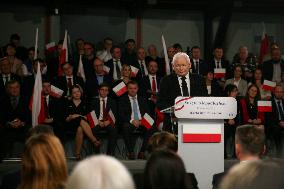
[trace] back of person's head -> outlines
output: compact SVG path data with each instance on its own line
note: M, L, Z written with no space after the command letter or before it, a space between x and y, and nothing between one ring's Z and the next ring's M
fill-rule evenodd
M175 153L171 151L167 150L158 150L153 152L147 162L144 172L144 189L172 189L176 188L179 189L183 189L187 188L188 185L186 177L186 172L184 164L181 158Z
M220 189L266 189L270 188L277 189L284 189L283 180L283 170L280 169L279 165L274 162L267 162L259 160L257 161L251 161L239 164L231 168L229 172L225 177L220 185Z
M30 129L28 133L28 138L29 138L38 134L47 134L54 135L53 129L50 125L40 124Z
M176 138L174 134L168 132L162 131L163 132L158 132L152 135L149 140L148 145L148 152L151 153L159 149L171 150L172 151L176 153L178 149L178 143Z
M22 181L20 185L19 189L57 189L63 187L67 179L68 174L67 169L66 160L64 150L59 140L56 136L48 134L36 134L28 139L26 143L23 155L22 162Z
M85 159L78 164L73 171L70 176L66 185L66 189L134 189L134 183L131 176L128 171L123 164L122 164L116 159L112 157L104 155L98 155Z
M244 125L237 127L235 136L236 152L237 157L241 160L246 160L243 158L247 158L251 156L257 157L261 157L261 155L263 155L265 151L265 136L264 129L254 125Z

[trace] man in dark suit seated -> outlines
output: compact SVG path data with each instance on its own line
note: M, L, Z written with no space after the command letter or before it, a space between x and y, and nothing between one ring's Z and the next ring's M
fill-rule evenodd
M0 89L1 93L0 94L0 98L4 96L5 92L5 86L8 81L12 80L16 80L20 82L21 80L20 76L17 75L12 73L11 70L11 64L10 64L8 59L4 57L0 61Z
M175 101L176 97L181 96L207 96L207 91L205 83L203 77L197 74L191 74L189 71L191 67L191 63L189 58L186 53L176 53L173 59L173 68L175 72L161 79L160 88L157 98L157 107L161 110L168 108L173 106ZM170 115L166 114L165 115L163 126L163 130L173 132L172 125Z
M144 98L137 95L138 90L138 86L137 82L133 81L129 81L127 85L127 87L128 95L122 96L119 102L119 117L122 124L122 130L126 147L127 147L128 153L128 158L131 159L135 159L134 149L135 143L135 136L133 135L135 130L141 132L143 136L143 143L139 153L138 156L139 159L143 159L145 158L144 153L145 152L148 140L151 134L155 129L153 126L151 129L146 129L145 127L141 125L141 121L145 113L150 114L149 109L148 103L147 102Z
M194 46L191 48L192 56L191 62L192 64L192 73L194 73L198 74L203 75L203 76L207 74L208 70L208 65L205 61L201 59L201 52L200 47L196 46Z
M121 57L121 50L119 46L113 46L110 51L112 55L112 59L105 63L106 66L110 69L108 74L112 77L113 80L117 80L121 79L121 69L124 62L122 62Z
M82 78L73 74L73 66L69 63L67 62L63 64L62 63L61 67L63 71L64 75L65 76L60 76L54 84L56 86L62 90L64 91L63 96L69 97L71 94L71 90L72 86L77 84L81 86L84 89L85 84Z
M110 87L112 83L112 79L106 72L105 74L104 68L103 70L104 65L103 61L98 58L97 57L94 61L93 66L94 66L95 74L87 80L86 81L86 95L88 99L98 96L98 92L99 86L100 85L103 83L107 83Z
M148 63L147 70L148 68L148 75L143 77L143 78L141 81L139 92L143 97L147 99L149 103L151 116L153 116L154 118L155 112L157 95L159 87L160 81L160 76L159 78L156 74L158 70L158 65L156 61L152 60Z
M0 150L2 151L1 155L2 157L8 154L12 151L13 145L16 141L19 142L24 143L27 132L30 126L31 121L31 117L28 108L28 103L26 99L20 94L20 83L15 80L11 80L6 84L7 94L0 102L1 106L0 111L0 143L1 147Z
M274 139L276 148L277 156L280 157L281 157L282 153L282 142L281 137L282 139L282 133L284 133L284 99L283 101L284 94L284 90L282 86L281 85L277 85L274 89L272 99L271 97L272 105L272 113L269 114L269 119L267 122L267 134L269 138Z
M237 127L235 137L235 147L236 155L241 164L250 161L259 160L264 154L266 149L265 144L265 134L263 129L257 126L253 125L244 125ZM217 189L222 181L227 172L226 171L224 172L213 175L213 182L212 180L213 189Z
M271 49L271 59L267 61L263 62L262 68L263 72L263 78L268 80L271 81L280 82L281 80L281 74L284 70L284 60L281 59L281 52L279 48L280 47Z
M137 50L137 60L133 62L132 63L131 65L139 69L139 70L136 76L136 81L140 82L139 83L139 85L142 81L142 78L148 75L148 72L146 63L145 59L146 55L145 49L141 47Z
M96 114L96 116L98 120L98 125L97 125L93 128L93 132L94 134L97 138L101 137L100 135L100 131L106 131L108 134L108 139L107 154L110 155L114 155L115 145L116 145L117 133L117 121L118 123L117 117L118 119L117 112L117 106L115 101L109 97L108 98L109 90L109 86L107 83L103 83L99 85L98 92L99 95L98 98L94 98L91 103L90 111L94 110ZM113 114L116 120L114 124L109 115L110 109Z

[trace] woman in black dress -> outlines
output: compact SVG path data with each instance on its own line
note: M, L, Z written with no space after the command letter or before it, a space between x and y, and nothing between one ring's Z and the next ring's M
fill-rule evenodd
M100 143L93 134L91 129L87 121L87 120L86 116L88 112L87 111L86 102L81 99L82 95L82 89L79 85L75 85L72 87L71 94L71 99L67 101L66 109L65 113L66 113L65 119L67 123L67 127L68 131L70 131L76 133L75 142L75 149L76 157L78 160L82 157L80 155L83 142L84 134L87 136L96 147L100 145Z

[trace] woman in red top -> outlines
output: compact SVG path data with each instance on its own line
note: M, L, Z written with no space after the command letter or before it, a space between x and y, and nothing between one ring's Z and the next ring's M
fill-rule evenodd
M262 112L258 112L257 105L257 100L258 102L261 98L260 95L260 91L258 87L254 84L253 84L249 86L245 97L240 101L241 106L242 122L244 124L249 124L260 125L264 124L264 113Z

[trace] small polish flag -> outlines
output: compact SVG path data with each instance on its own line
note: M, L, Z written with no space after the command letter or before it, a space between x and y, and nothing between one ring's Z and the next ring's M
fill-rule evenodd
M91 112L87 114L87 119L89 122L91 128L94 128L97 124L98 126L99 122L96 115L96 113L94 110L92 111Z
M129 66L131 67L131 77L136 77L137 73L138 73L139 69L133 66Z
M56 47L55 49L56 45L56 43L55 42L51 42L47 44L46 45L46 49L48 52L52 52L55 51Z
M61 98L64 92L64 91L60 89L53 85L51 85L51 91L50 95L57 98Z
M203 125L191 125L189 126L184 126L183 129L183 142L186 143L217 143L221 142L221 126Z
M110 68L109 67L104 65L103 68L105 74L109 74Z
M272 105L271 101L258 101L258 112L272 112Z
M116 126L115 125L116 120L114 115L111 109L110 109L108 113L108 120L112 123L110 123L112 126Z
M267 80L264 80L262 88L265 90L269 91L273 91L273 90L276 86L276 82L271 81Z
M123 81L121 82L116 86L113 88L113 91L117 94L115 95L120 96L124 94L127 90L127 88L124 82Z
M224 78L226 73L226 69L222 68L215 68L214 71L214 78Z
M141 121L141 126L142 124L145 128L150 129L154 123L154 120L152 118L149 114L145 113Z

